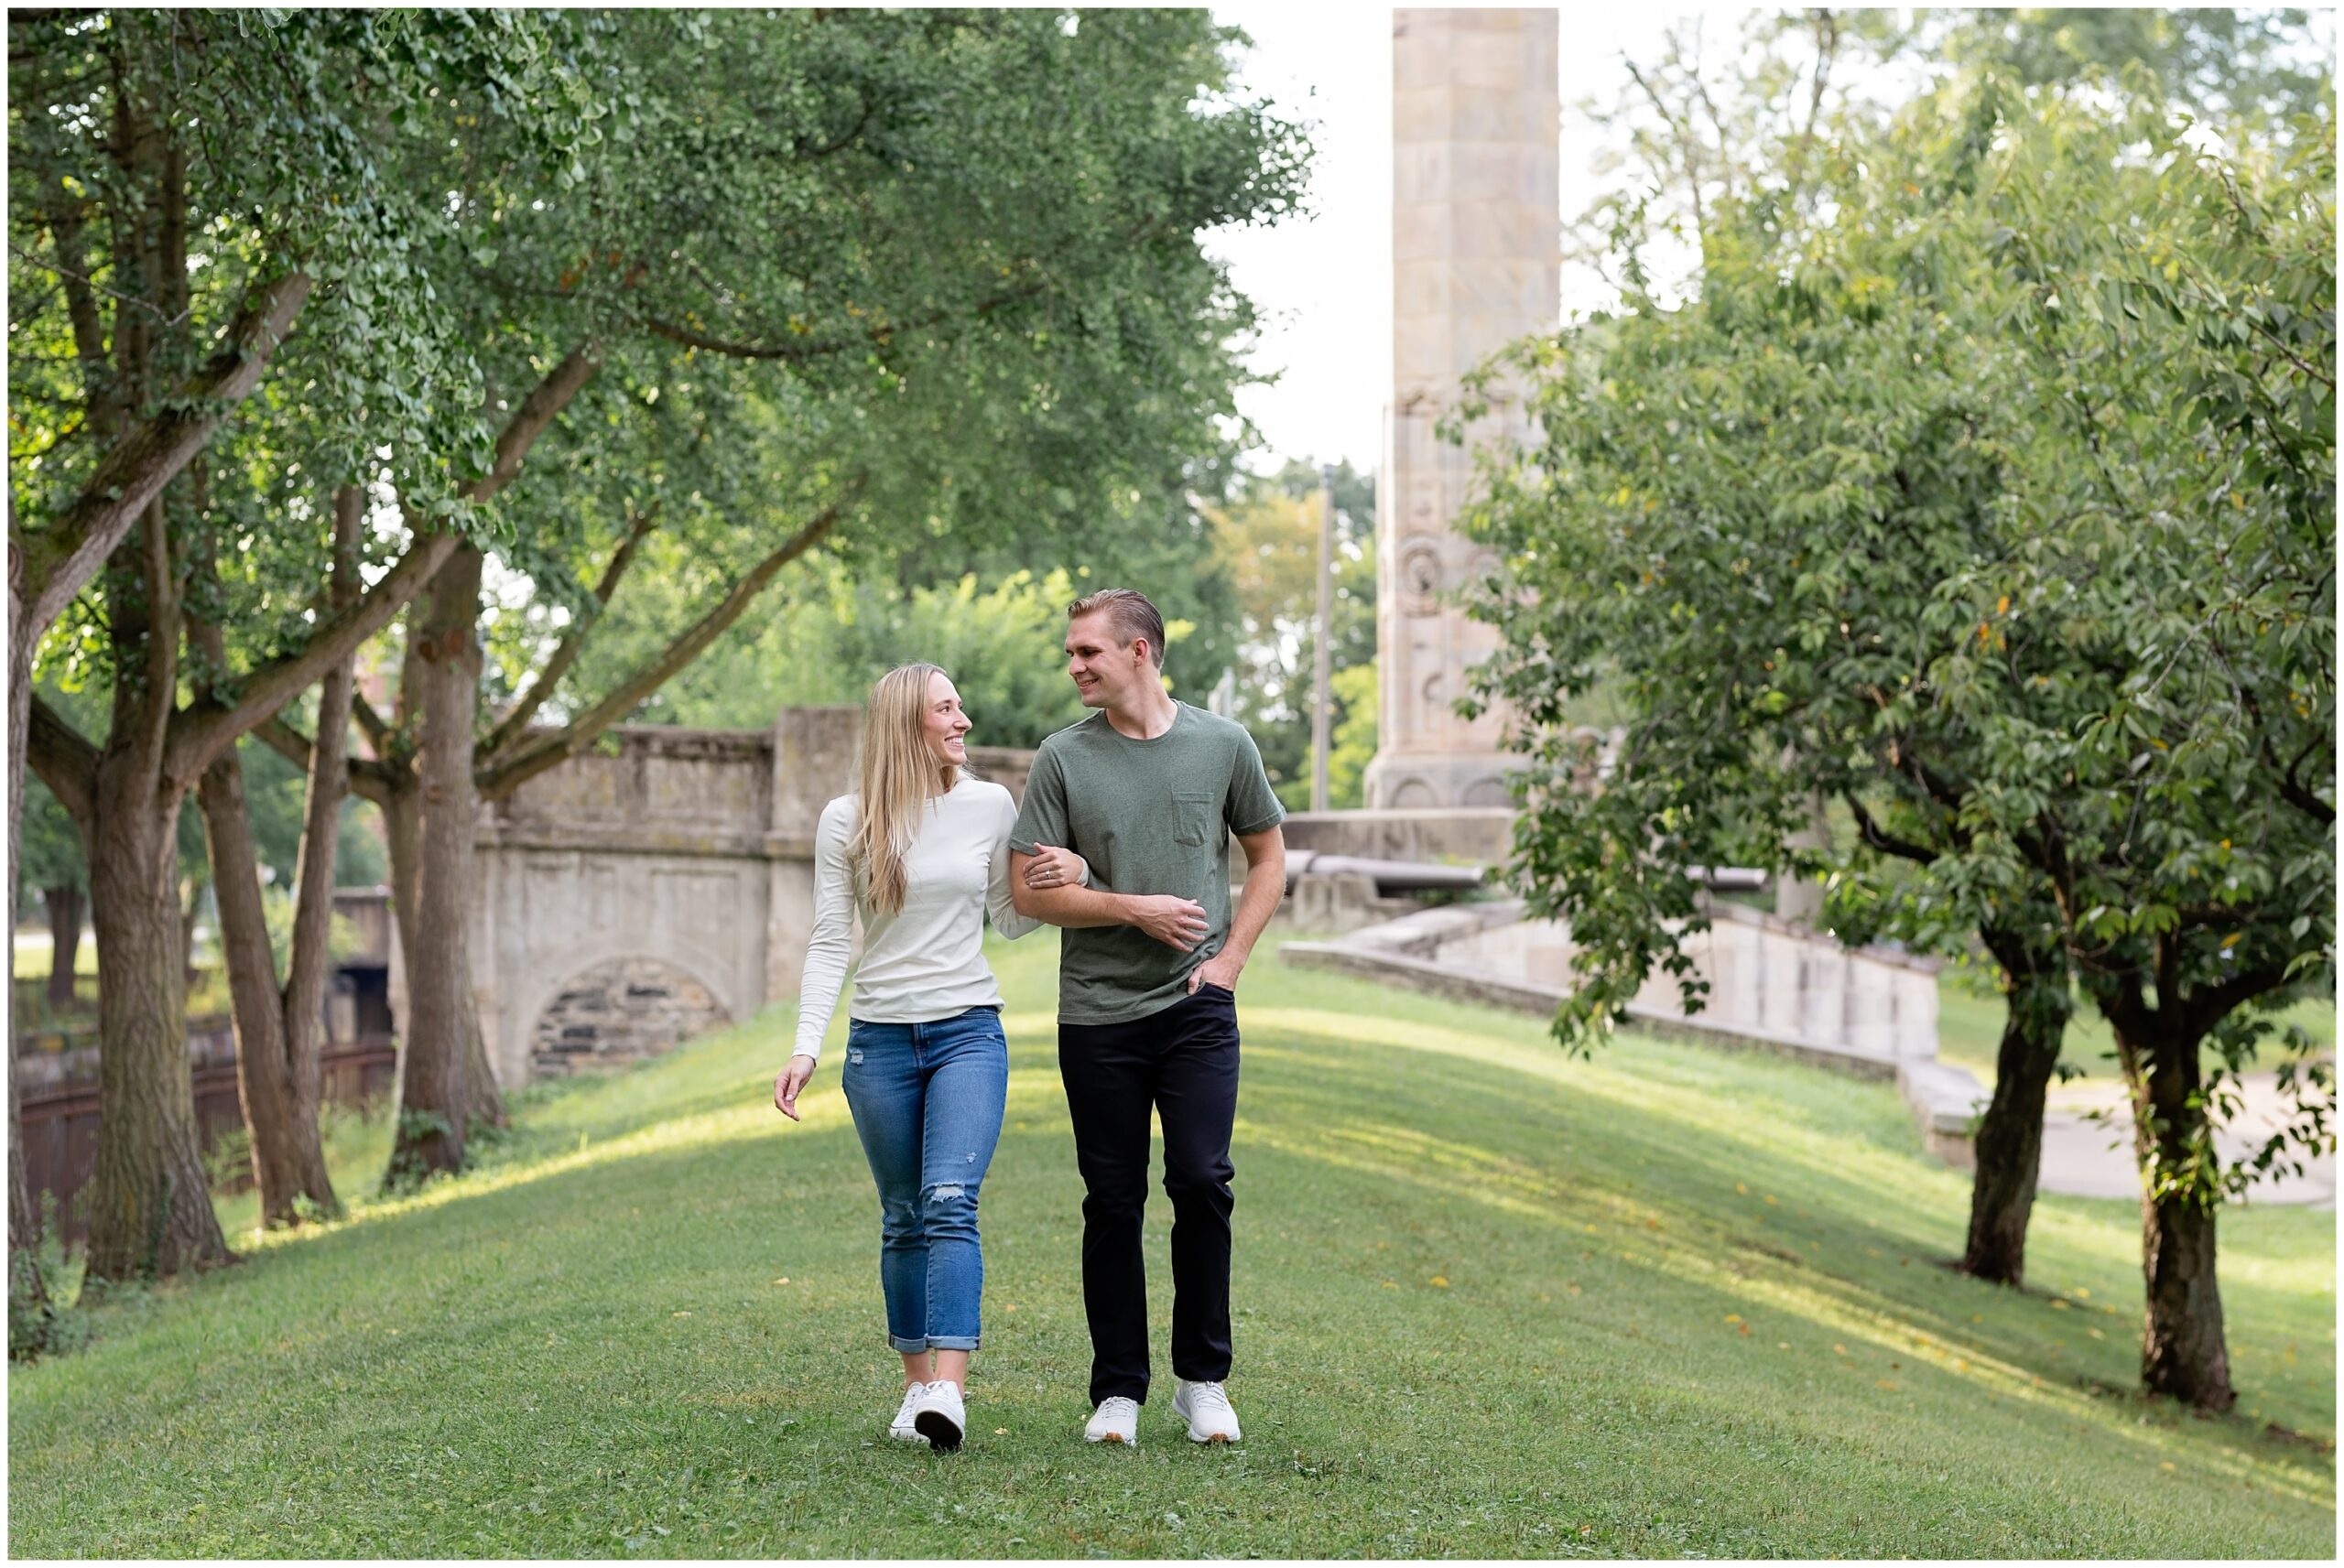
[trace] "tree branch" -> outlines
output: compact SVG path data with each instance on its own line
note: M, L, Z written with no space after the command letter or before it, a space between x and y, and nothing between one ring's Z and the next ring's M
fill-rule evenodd
M898 321L874 325L858 336L816 343L774 346L745 343L719 339L663 319L645 319L641 325L654 335L690 347L730 357L754 361L800 362L880 344L903 332L918 330L950 320L954 311L939 309ZM969 313L971 319L982 319L1008 306L1043 292L1045 282L1036 279L982 301Z
M353 691L353 714L358 722L376 757L388 762L392 739L392 728L362 692Z
M1851 791L1843 791L1840 797L1849 806L1862 839L1867 846L1878 851L1923 864L1932 863L1940 858L1938 852L1890 834L1881 827L1866 808Z
M300 649L262 665L238 683L239 697L232 706L213 698L176 714L168 760L170 775L193 780L221 749L289 701L383 627L420 590L460 542L455 534L425 528L410 515L413 540L402 559L366 592L320 624ZM490 471L461 487L460 496L475 503L494 496L518 474L528 450L599 368L598 348L590 341L571 351L515 409L498 438Z
M483 764L493 765L499 754L522 732L574 664L595 621L582 619L570 626L544 666L533 675L511 707L479 747L478 755ZM636 514L629 504L630 528L614 550L592 594L597 608L606 607L641 542L654 527L659 508L656 502L648 510Z
M2200 1037L2230 1011L2256 997L2279 989L2286 983L2286 968L2280 964L2271 964L2241 970L2225 979L2198 989L2182 1003L2184 1020L2189 1026L2192 1039ZM2167 994L2161 989L2160 1000Z
M265 664L237 683L238 697L233 705L210 695L175 715L166 770L170 777L193 780L218 752L306 689L366 639L381 630L429 579L460 542L456 534L435 533L419 535L392 569L356 601L325 620L298 651Z
M204 445L230 406L249 395L286 337L312 285L308 273L297 271L277 280L230 326L225 346L178 389L158 413L125 435L107 450L72 503L51 525L16 543L24 557L22 602L32 626L45 629L82 589L150 503Z
M312 753L311 741L279 717L272 716L255 726L249 733L305 773L309 769ZM396 781L393 767L372 760L353 757L344 759L346 773L352 791L378 805L385 804Z
M852 495L841 498L739 579L722 600L663 652L600 702L558 730L523 738L507 754L474 775L483 800L505 798L527 780L589 748L612 725L623 719L734 622L784 567L819 544L833 527Z
M94 824L98 750L36 692L31 696L30 722L26 732L27 760L49 791L86 831Z

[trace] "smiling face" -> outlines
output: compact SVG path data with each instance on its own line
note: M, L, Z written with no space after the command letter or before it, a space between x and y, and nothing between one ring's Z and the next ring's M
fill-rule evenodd
M1085 708L1110 708L1134 693L1153 667L1143 639L1123 640L1112 614L1103 611L1080 616L1069 622L1064 646L1069 659L1069 671Z
M922 719L922 740L932 755L942 764L955 766L965 764L967 758L964 738L972 726L962 708L954 684L939 671L929 677Z

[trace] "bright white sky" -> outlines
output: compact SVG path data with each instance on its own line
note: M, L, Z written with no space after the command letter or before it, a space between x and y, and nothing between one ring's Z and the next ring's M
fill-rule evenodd
M1254 40L1241 80L1313 124L1317 152L1308 216L1267 229L1222 231L1210 247L1230 262L1234 280L1267 318L1255 368L1283 373L1275 385L1245 389L1240 406L1262 433L1267 449L1251 454L1248 466L1272 469L1288 458L1348 459L1356 469L1372 471L1379 457L1382 409L1390 385L1391 27L1389 7L1239 0L1212 7L1217 19L1241 27ZM1622 57L1650 58L1666 29L1691 7L1567 6L1560 65L1563 122L1561 213L1575 218L1600 191L1587 165L1598 147L1576 106L1591 95L1609 102L1624 80ZM1601 302L1593 279L1566 276L1564 308L1585 308ZM1735 37L1745 11L1710 11L1709 27L1722 38Z

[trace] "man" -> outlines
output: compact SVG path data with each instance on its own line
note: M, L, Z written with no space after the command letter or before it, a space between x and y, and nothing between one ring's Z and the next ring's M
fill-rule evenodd
M1223 1386L1232 1366L1229 1298L1232 1168L1229 1158L1238 1083L1239 1036L1234 991L1243 967L1284 893L1283 809L1271 789L1254 744L1241 725L1172 699L1163 686L1164 622L1153 603L1134 589L1103 589L1069 607L1068 670L1091 715L1047 739L1036 757L1010 844L1012 899L1020 913L1063 927L1058 1051L1084 1184L1083 1290L1094 1355L1086 1440L1134 1445L1150 1380L1142 1227L1150 1156L1150 1111L1161 1117L1172 1227L1174 1411L1198 1443L1239 1441L1242 1430ZM1052 846L1073 848L1091 865L1091 886L1071 886L1035 855ZM1227 882L1228 837L1243 843L1249 869L1233 914Z

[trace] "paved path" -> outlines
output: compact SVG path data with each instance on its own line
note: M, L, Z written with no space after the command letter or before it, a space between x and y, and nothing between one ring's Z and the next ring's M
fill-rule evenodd
M2122 1083L2094 1080L2051 1086L2046 1107L2039 1186L2044 1190L2073 1195L2101 1197L2137 1197L2141 1187L2132 1149L2132 1118ZM2243 1107L2230 1127L2217 1135L2217 1146L2227 1159L2251 1154L2282 1122L2284 1102L2272 1072L2248 1074L2243 1080ZM2246 1195L2246 1202L2311 1205L2332 1209L2336 1200L2337 1160L2331 1153L2306 1162L2304 1175L2284 1174L2258 1182ZM2110 1113L2106 1121L2086 1119L2095 1108Z

